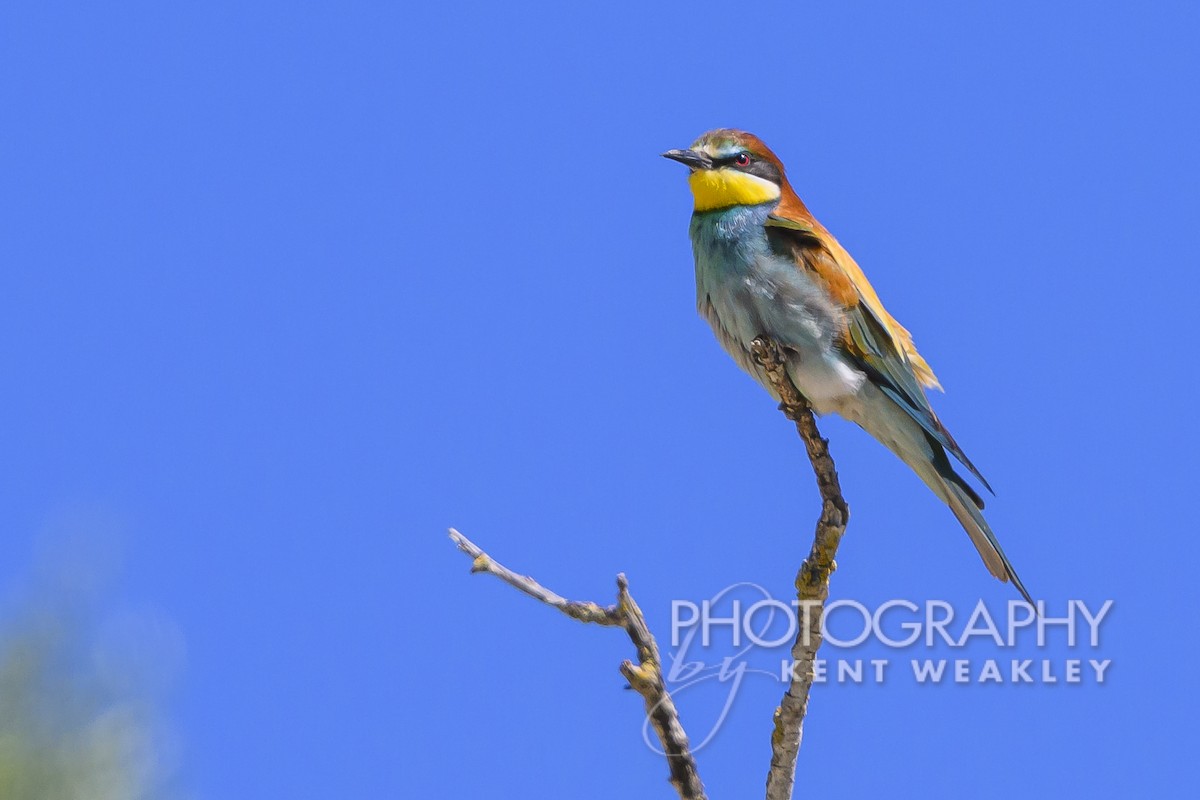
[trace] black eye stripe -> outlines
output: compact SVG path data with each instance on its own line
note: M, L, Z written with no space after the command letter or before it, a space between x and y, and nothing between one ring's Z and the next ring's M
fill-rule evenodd
M743 153L736 153L732 155L714 159L714 164L719 167L732 166L737 166L736 161ZM753 158L751 155L751 164L755 163Z
M776 166L768 160L762 159L744 151L713 159L714 166L718 168L730 167L773 182L778 184L782 182L782 175ZM743 155L749 155L750 163L746 165L739 165L736 160Z

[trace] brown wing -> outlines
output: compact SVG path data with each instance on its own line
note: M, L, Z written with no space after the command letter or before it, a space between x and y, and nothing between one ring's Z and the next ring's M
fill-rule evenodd
M859 266L840 244L807 210L794 193L786 192L783 200L766 224L795 232L792 238L796 249L797 263L805 267L822 283L833 298L848 310L864 306L882 326L891 346L904 355L919 383L923 386L942 390L941 385L931 368L915 347L911 334L888 313Z

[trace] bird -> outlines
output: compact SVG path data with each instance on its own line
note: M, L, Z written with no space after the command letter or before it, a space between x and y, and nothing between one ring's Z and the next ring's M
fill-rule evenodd
M788 376L818 415L834 413L856 424L898 456L956 516L994 578L1012 583L1029 605L1035 605L983 515L984 500L950 462L951 454L991 493L991 487L934 413L925 389L943 389L929 364L917 351L911 333L887 312L862 270L841 244L810 212L788 182L783 163L763 141L749 132L718 128L702 135L687 149L672 149L661 155L686 166L694 204L689 229L694 258L698 310L734 361L779 400L767 375L752 355L752 342L762 335L775 341L785 351Z

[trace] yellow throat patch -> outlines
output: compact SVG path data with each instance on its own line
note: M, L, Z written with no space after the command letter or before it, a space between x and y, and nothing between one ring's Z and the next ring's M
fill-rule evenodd
M755 205L778 200L781 195L779 186L767 180L754 175L726 168L709 170L697 170L689 175L689 184L694 197L694 210L700 212L741 205Z

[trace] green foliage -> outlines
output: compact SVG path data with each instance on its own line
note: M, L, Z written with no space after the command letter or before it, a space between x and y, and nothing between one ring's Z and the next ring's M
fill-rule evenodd
M166 789L173 769L172 747L157 707L165 682L154 678L172 670L176 657L164 668L162 626L142 614L118 614L102 607L96 587L52 581L50 587L40 586L0 615L0 797L4 800L139 800L175 796ZM164 637L177 646L178 635Z

